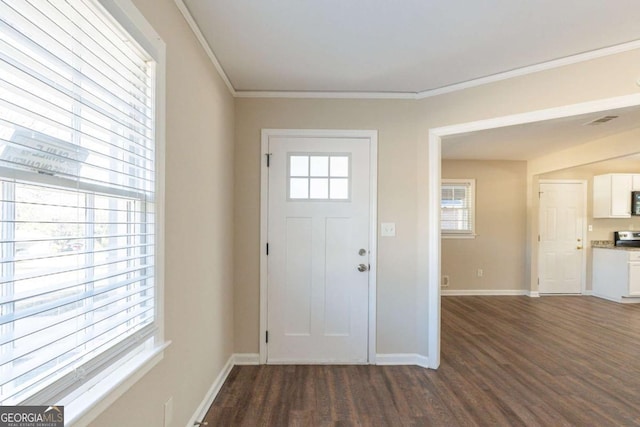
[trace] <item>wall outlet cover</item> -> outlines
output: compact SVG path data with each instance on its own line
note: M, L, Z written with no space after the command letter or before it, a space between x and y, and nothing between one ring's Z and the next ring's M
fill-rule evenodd
M173 397L171 397L165 402L164 407L164 426L166 427L170 427L173 417Z
M448 275L444 275L442 276L441 285L443 287L448 287L450 282L450 279Z
M393 237L396 235L395 224L396 223L381 223L381 236L386 237Z

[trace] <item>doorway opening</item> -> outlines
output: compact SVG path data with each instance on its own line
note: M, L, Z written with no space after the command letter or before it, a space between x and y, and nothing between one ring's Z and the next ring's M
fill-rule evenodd
M440 202L442 148L448 138L493 129L503 129L515 126L546 122L558 119L564 119L594 113L640 106L640 94L620 97L612 98L484 120L431 129L429 135L427 151L428 157L426 161L428 168L426 187L428 192L424 238L420 242L419 252L426 255L427 263L424 275L427 306L428 359L430 368L436 369L440 363L440 323L441 319L440 304L441 291ZM531 297L537 295L538 254L536 249L538 230L536 222L537 212L531 214L531 206L535 189L533 177L539 174L533 166L527 172L527 189L528 211L526 241L528 263L526 275L526 285L530 290ZM583 153L574 159L575 166L599 160L588 156L597 153ZM619 152L613 153L610 157L632 154L633 147L620 147Z

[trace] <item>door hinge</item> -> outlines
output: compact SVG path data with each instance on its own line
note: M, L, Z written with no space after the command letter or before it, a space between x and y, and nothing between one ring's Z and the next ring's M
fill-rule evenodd
M265 332L265 342L268 343L269 341L269 334L268 330L266 331Z
M538 277L537 282L538 286L540 284L540 280Z
M266 254L268 257L269 253L269 243L266 243Z
M538 242L540 242L541 241L540 236L539 234L538 236Z
M265 153L266 159L266 163L267 167L270 167L270 159L272 154L271 153L267 153L266 155Z

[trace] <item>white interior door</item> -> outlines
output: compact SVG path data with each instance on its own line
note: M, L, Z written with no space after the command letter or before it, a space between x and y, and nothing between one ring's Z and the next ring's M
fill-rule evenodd
M583 265L584 247L584 229L585 219L584 183L569 182L565 183L553 182L555 183L540 183L539 266L539 293L544 294L581 294L584 271Z
M274 137L269 137L270 165L268 169L268 184L267 329L268 333L267 363L366 363L368 359L368 314L370 234L370 143L368 138Z

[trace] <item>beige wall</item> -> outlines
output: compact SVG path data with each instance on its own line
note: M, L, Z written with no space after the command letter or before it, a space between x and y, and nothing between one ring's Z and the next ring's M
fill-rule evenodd
M634 51L422 100L232 99L171 0L133 0L167 44L166 297L166 335L172 342L163 361L95 420L94 426L162 425L164 401L174 397L174 426L183 426L192 415L232 352L257 353L259 338L259 210L260 128L283 128L377 129L379 133L378 221L397 223L397 237L378 239L378 353L427 353L426 293L427 283L426 251L428 210L427 177L427 141L430 128L638 92L636 82L640 52Z
M135 4L167 44L166 179L166 221L165 244L166 251L165 308L166 338L173 343L166 351L164 360L103 413L92 425L98 427L163 426L163 404L172 396L174 413L172 426L185 427L233 351L233 131L234 121L233 100L172 0L134 0Z
M477 238L472 240L464 239L443 239L441 249L442 263L442 274L450 277L449 291L471 290L476 291L528 290L524 271L528 260L525 252L526 240L526 162L474 161L461 161L443 160L442 165L442 178L475 178L477 182L476 196L477 208ZM587 242L592 240L612 240L613 231L632 228L640 231L640 216L627 219L594 219L592 215L593 198L592 193L593 176L608 173L640 173L640 158L621 158L574 167L539 175L539 179L583 180L587 182L587 212L588 224L594 228L586 237ZM626 144L637 144L638 132L634 131L604 138L600 145L605 146L621 140ZM591 290L591 249L587 243L586 289ZM483 277L477 277L478 268L483 269ZM600 152L586 149L587 154Z
M476 180L476 239L441 239L441 261L442 275L449 275L450 285L442 290L457 291L463 290L478 291L506 291L510 290L525 291L525 271L526 223L526 161L486 161L442 160L442 178L472 178ZM477 277L477 269L483 269L483 277Z
M578 173L586 179L598 170L606 171L609 166L593 166L600 169L590 170L592 164L598 164L605 160L620 158L640 152L640 128L596 140L529 161L527 165L528 185L534 195L538 190L538 178L545 174L558 173L560 177ZM538 234L538 197L529 197L529 206L528 247L532 254L527 257L531 259L529 273L532 292L538 290L536 282L538 271L538 255L535 241ZM589 233L587 240L599 240L606 237L613 228L620 224L612 224L605 227L599 232ZM591 250L588 248L587 283L587 289L591 289ZM605 219L598 219L599 224L605 224L617 220ZM571 168L585 166L582 172Z
M619 133L587 143L541 157L528 162L528 173L530 176L543 174L600 162L607 160L624 157L633 154L640 153L640 129L637 129Z
M236 351L240 353L257 353L259 329L259 222L260 154L260 133L262 128L351 129L375 129L379 131L379 145L378 218L380 222L396 222L396 238L379 238L378 291L378 309L378 349L383 352L414 353L415 313L414 305L416 253L405 248L415 248L416 197L415 144L417 137L413 124L416 120L413 101L369 101L236 99L236 258L238 262L236 270L236 303L235 307Z
M612 240L614 231L630 229L640 230L640 217L632 217L628 219L598 218L593 218L593 176L610 173L640 173L640 159L636 158L632 159L627 159L623 158L614 160L600 162L540 175L540 179L551 179L584 180L587 182L587 223L592 226L593 230L587 233L585 249L587 249L586 286L587 291L592 289L592 251L590 245L590 240Z
M426 189L429 171L427 167L429 129L450 125L617 96L638 93L636 83L640 51L633 51L435 97L415 101L314 99L236 99L236 267L235 331L237 352L257 353L259 342L259 249L260 129L268 128L377 129L379 134L378 218L380 222L397 222L397 238L379 238L378 249L379 259L377 322L378 353L413 353L426 354L428 347L426 292L428 286L427 249L428 195ZM527 224L527 246L531 247L531 226ZM527 201L527 218L531 216L532 203Z

